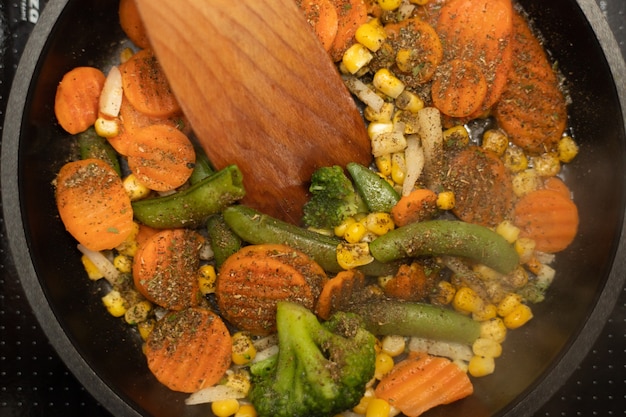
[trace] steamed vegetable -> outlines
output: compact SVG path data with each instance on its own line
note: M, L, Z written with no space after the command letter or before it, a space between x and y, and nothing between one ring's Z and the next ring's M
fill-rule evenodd
M60 126L66 131L71 134L76 134L84 131L94 124L98 116L99 102L99 97L106 78L102 71L96 68L90 67L76 67L64 75L63 78L57 87L54 106L55 115Z

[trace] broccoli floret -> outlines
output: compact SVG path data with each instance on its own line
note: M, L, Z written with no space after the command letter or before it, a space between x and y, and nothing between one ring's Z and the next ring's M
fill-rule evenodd
M251 366L253 384L249 397L255 407L259 417L322 417L331 416L357 405L364 393L366 384L374 376L375 360L375 337L363 328L363 324L359 316L351 313L337 313L328 321L322 324L312 312L300 305L289 302L279 302L277 306L277 325L279 354Z
M310 198L305 204L303 208L304 215L302 220L306 226L318 228L332 228L339 225L345 219L356 214L364 207L363 203L352 182L346 175L340 166L320 167L312 174L309 190L311 194Z

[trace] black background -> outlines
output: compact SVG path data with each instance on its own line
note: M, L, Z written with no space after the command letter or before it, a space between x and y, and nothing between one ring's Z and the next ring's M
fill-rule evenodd
M9 252L4 231L4 219L0 219L0 417L71 416L108 417L109 413L95 401L67 369L46 339L34 316L21 287ZM623 289L617 304L597 341L588 355L566 383L536 415L550 417L597 416L602 417L626 415L626 289ZM0 4L0 123L3 117L11 81L16 70L17 62L36 18L45 6L46 0L27 0L15 1L3 0ZM623 56L626 56L626 0L596 0L604 13L620 45Z

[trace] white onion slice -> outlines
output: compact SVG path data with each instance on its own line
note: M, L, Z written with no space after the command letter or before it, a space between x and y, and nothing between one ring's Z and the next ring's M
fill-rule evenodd
M113 118L117 117L120 111L123 95L122 77L119 69L117 66L113 66L110 70L106 78L99 100L99 112L103 115Z
M192 405L206 403L229 399L241 399L246 397L245 393L226 385L216 385L202 389L192 394L187 398L185 400L185 404Z
M406 139L407 145L405 152L405 161L407 169L402 189L402 195L406 196L411 193L424 168L424 151L419 142L419 138L415 135L408 135Z
M117 285L119 282L120 273L110 260L105 255L100 252L91 250L80 244L77 245L78 250L86 256L96 267L102 274L107 281L112 285Z

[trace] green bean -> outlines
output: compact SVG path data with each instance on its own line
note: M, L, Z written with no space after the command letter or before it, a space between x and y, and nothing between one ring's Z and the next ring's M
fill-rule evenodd
M452 255L471 259L504 274L512 272L519 265L519 258L517 253L514 249L504 238L488 228L479 225L453 220L432 220L430 221L418 222L403 226L375 239L370 244L370 250L373 257L382 262L388 262L396 259L408 257Z
M185 190L166 196L136 201L132 203L135 218L140 222L150 227L161 228L196 227L205 223L209 216L219 212L227 206L240 199L246 194L242 181L242 174L236 165L226 167Z
M472 344L480 335L480 324L470 317L457 312L452 309L421 303L382 299L362 305L351 306L350 310L362 317L368 330L377 336L396 335L411 337L420 337L435 340L459 343Z
M354 162L350 162L346 167L351 176L354 181L357 190L366 204L370 212L390 212L400 198L399 194L395 190L388 182L373 171L364 166Z
M196 159L193 171L189 179L192 185L198 182L215 173L215 172L209 159L204 150L200 146L195 146Z
M222 214L214 214L209 217L207 221L207 228L210 245L214 253L214 258L215 262L218 267L231 255L238 251L241 248L242 242L241 238L231 230L225 221Z
M82 132L77 135L81 159L97 158L106 162L121 176L121 169L117 153L105 138L98 135L93 127L91 127L83 132Z
M237 205L226 208L223 212L224 219L231 229L245 241L252 244L261 244L265 243L284 244L301 251L309 256L321 266L326 272L337 273L343 270L337 262L336 249L341 240L331 236L327 236L274 218L242 205ZM367 275L378 276L394 274L398 270L399 263L382 263L375 261L357 268Z

